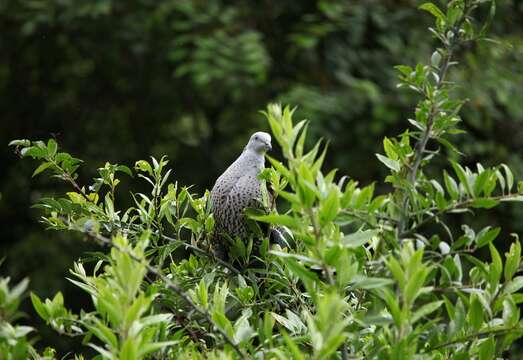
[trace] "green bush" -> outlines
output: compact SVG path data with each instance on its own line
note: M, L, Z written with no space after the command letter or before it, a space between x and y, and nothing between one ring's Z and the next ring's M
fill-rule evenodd
M409 359L490 359L507 355L512 345L523 333L518 304L523 302L520 243L517 234L503 259L494 243L501 232L500 228L474 229L463 223L459 232L446 224L454 213L485 211L504 202L523 202L523 183L517 183L507 165L471 169L454 160L460 152L453 143L453 135L459 134L460 110L465 101L452 98L456 86L446 79L462 44L485 39L486 26L475 22L470 13L486 1L451 1L445 11L428 2L420 7L434 16L436 25L430 30L441 43L427 65L399 66L400 87L412 90L420 96L410 127L398 136L383 140L383 153L376 156L390 171L385 180L391 191L375 194L375 185L362 186L346 176L338 176L335 170L321 171L328 147L321 141L307 147L307 121L293 122L293 109L270 104L264 113L274 136L282 151L284 162L268 157L271 166L260 174L279 204L267 214L245 213L255 221L286 227L296 242L292 248L271 247L265 238L257 252L252 251L252 242L236 241L231 264L212 256L210 238L214 224L207 193L200 197L176 182L169 183L171 173L166 159L137 160L133 170L123 165L106 163L89 187L79 182L77 171L82 161L60 151L56 141L15 140L11 143L23 157L31 157L40 161L33 175L45 172L70 184L73 190L62 197L42 198L36 206L43 211L43 221L49 229L78 232L110 249L97 254L94 267L85 259L75 263L69 280L90 295L94 310L75 314L66 308L61 294L43 301L35 294L30 295L36 311L50 326L64 336L82 336L84 344L96 350L100 359L306 358ZM131 193L135 205L126 209L116 203L121 177L137 176L150 186L150 193ZM430 165L435 158L448 162L447 171L436 175ZM259 258L256 267L247 266L255 255ZM495 12L492 4L486 24ZM488 248L488 260L479 255Z

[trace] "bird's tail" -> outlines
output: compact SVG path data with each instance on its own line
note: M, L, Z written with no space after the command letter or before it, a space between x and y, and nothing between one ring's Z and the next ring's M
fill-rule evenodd
M294 238L292 234L286 227L280 226L276 226L272 228L271 227L270 236L270 242L273 244L278 244L280 247L285 248L289 248L293 246L294 244Z

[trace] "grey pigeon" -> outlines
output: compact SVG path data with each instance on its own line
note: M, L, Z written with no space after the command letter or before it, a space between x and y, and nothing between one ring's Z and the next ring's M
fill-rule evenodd
M215 222L213 241L215 254L221 258L225 258L226 242L223 237L224 233L232 238L238 237L245 240L251 234L244 216L244 210L249 207L259 207L262 196L260 179L256 178L265 166L265 153L271 150L271 136L264 132L256 132L251 136L249 141L242 153L226 170L217 180L211 191L211 204ZM281 230L274 229L272 232L276 238L276 242L281 242Z

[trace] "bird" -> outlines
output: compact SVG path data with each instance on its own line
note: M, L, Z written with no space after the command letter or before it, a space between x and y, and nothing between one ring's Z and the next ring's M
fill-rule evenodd
M246 241L252 234L244 214L245 208L260 208L262 197L261 181L257 178L265 166L265 154L272 149L270 133L259 131L252 135L240 156L218 177L211 191L211 209L215 222L212 240L215 255L222 259L226 259L227 246L224 234L233 239L237 237ZM270 234L274 241L281 244L285 243L282 233L282 229L272 227Z

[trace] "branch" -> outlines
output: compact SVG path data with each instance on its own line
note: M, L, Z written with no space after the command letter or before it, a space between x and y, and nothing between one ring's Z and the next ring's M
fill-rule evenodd
M437 207L433 207L429 209L424 210L423 212L428 212L437 211L431 215L420 222L413 227L409 229L404 231L400 234L400 238L404 238L408 236L413 235L418 229L427 224L433 221L439 217L447 213L460 209L464 209L470 207L476 200L480 200L485 199L485 200L504 201L508 201L516 199L522 195L519 194L510 194L506 195L502 195L487 197L476 198L472 198L459 202L457 202L450 206L444 209L438 209Z
M171 242L177 243L183 246L187 249L190 249L198 253L214 260L218 263L232 272L237 275L242 273L231 264L217 257L213 254L202 249L196 246L189 244L185 242L166 235L161 234L160 237Z
M79 193L89 202L93 203L93 201L80 186L69 172L68 172L58 164L55 160L51 159L46 159L46 161L48 161L53 164L60 173L61 171L61 177L72 185L75 190Z
M436 116L440 111L436 103L432 102L430 111L425 128L420 138L416 144L414 154L413 163L410 167L406 179L408 183L411 187L415 188L417 175L425 152L428 141L431 136L432 129L434 120ZM434 88L434 94L443 88L446 75L450 66L455 46L459 43L459 30L467 17L470 10L471 9L466 1L465 2L462 16L450 30L453 35L452 39L444 43L446 51L443 61L443 65L439 68L437 80L436 84ZM407 225L408 219L409 197L408 188L404 189L401 201L400 218L398 222L397 233L398 240L403 239L402 235ZM428 94L424 97L429 98Z
M519 332L523 332L523 328L519 327L512 327L510 328L502 328L486 331L482 331L450 341L440 344L433 346L426 350L426 352L430 352L442 348L456 344L463 343L467 342L476 338L481 338L486 337L491 335L498 336L506 334L504 333Z
M86 232L81 229L76 229L79 231L87 235L96 241L102 244L111 246L117 249L117 250L130 256L130 258L144 266L149 272L155 275L163 281L166 286L176 292L193 310L201 315L206 319L208 323L212 325L226 342L231 346L238 355L243 359L247 359L247 354L241 349L234 342L213 320L210 314L207 310L201 308L185 293L181 287L164 275L161 271L150 265L143 259L139 258L126 249L110 241L112 240L101 235L90 232Z

